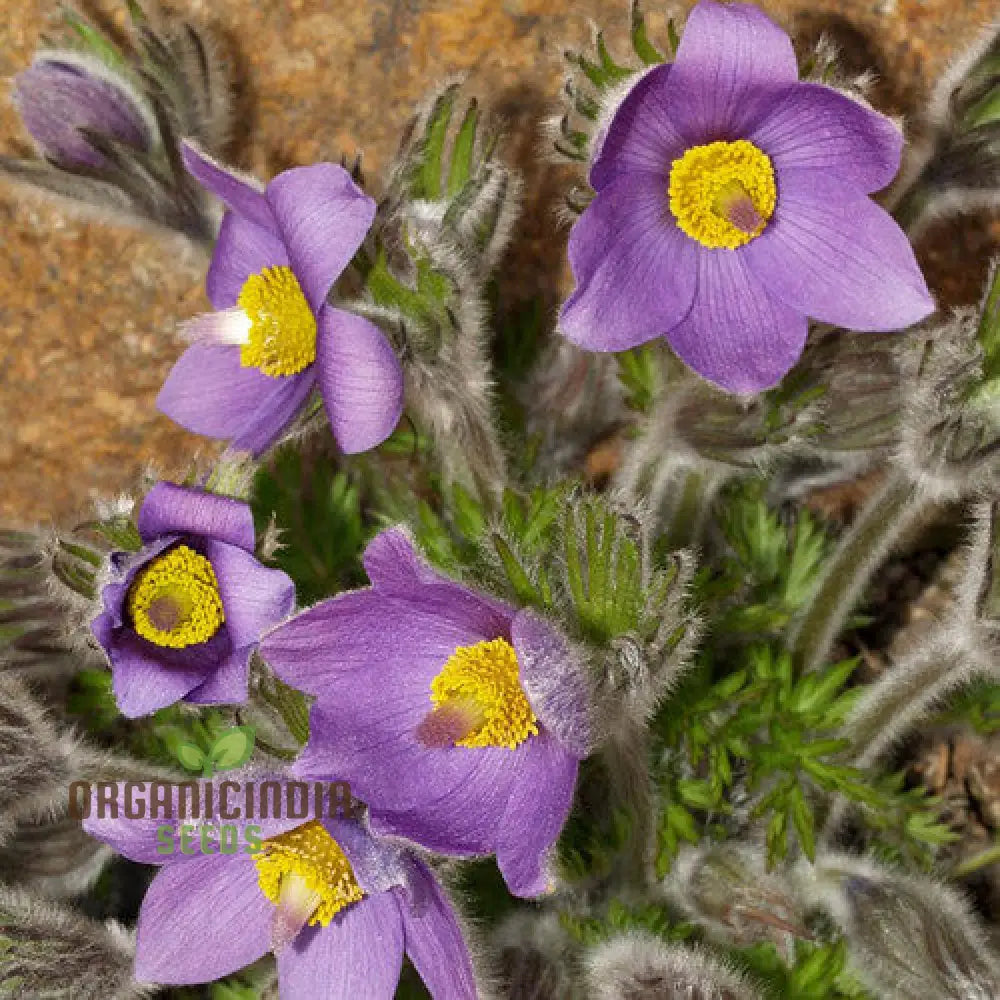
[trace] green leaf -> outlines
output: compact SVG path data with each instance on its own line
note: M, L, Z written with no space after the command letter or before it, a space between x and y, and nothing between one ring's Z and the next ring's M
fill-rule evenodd
M472 174L476 133L479 119L477 102L473 99L469 104L455 140L452 152L447 185L447 193L449 197L454 197L464 188Z
M646 66L650 66L663 63L666 59L649 40L645 20L641 12L639 0L632 0L631 11L631 38L634 51Z
M239 726L231 729L224 733L212 746L209 755L213 764L217 770L230 770L240 766L248 761L253 752L255 740L255 729L250 726Z
M436 200L441 197L442 168L444 149L456 97L459 87L455 84L449 87L436 99L429 115L422 144L420 169L414 184L414 197Z

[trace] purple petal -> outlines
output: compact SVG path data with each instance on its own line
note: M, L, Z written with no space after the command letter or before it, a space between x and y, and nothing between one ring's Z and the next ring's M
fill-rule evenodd
M215 667L214 663L192 661L188 666L173 662L153 651L153 647L123 628L123 634L115 639L110 655L113 679L112 684L116 702L122 714L128 718L141 717L179 701L190 691L202 683Z
M656 175L662 188L668 185L672 162L683 153L688 143L677 130L670 117L666 97L670 65L661 65L653 68L640 79L619 106L595 156L589 179L592 187L598 192L623 173L641 172Z
M169 534L180 535L191 534L215 539L252 552L255 544L253 515L249 505L227 497L185 488L169 482L157 482L146 495L138 516L138 529L143 542L147 544L160 536Z
M175 985L211 982L252 964L269 950L271 920L274 908L259 889L256 869L248 854L229 857L205 856L180 864L168 864L155 877L146 894L138 921L135 974L139 981Z
M776 96L773 108L754 129L748 138L771 157L779 176L786 170L795 168L821 170L866 192L878 190L889 184L899 168L903 139L902 132L890 119L827 87L815 84L801 83L787 88Z
M473 591L454 585L434 585L415 588L412 594L387 594L374 590L351 592L322 602L272 631L261 643L260 653L283 681L351 712L351 706L394 706L402 712L407 705L410 718L417 720L429 695L430 682L457 648L508 634L509 620Z
M666 332L687 314L695 293L697 244L678 229L669 208L667 188L662 178L647 174L625 174L612 181L600 192L573 227L569 240L568 253L577 287L561 309L560 329L571 341L587 350L616 351L633 347Z
M707 250L699 255L699 284L696 299L689 315L666 335L671 347L686 364L704 378L733 393L753 393L774 386L794 364L804 348L808 325L805 315L769 294L749 268L742 250Z
M531 610L521 610L512 623L512 642L519 662L521 684L535 713L545 728L556 736L565 748L581 759L588 755L592 742L590 719L590 695L583 667L563 636L543 618Z
M370 826L377 835L403 837L431 851L458 856L494 854L501 835L500 826L515 784L527 767L526 763L539 737L531 737L515 749L454 747L427 751L414 742L409 746L387 738L383 758L372 744L358 754L359 739L349 745L355 753L354 774L343 775L361 799L368 801ZM339 732L349 740L357 733L346 729ZM534 788L534 796L544 795L544 789ZM409 805L396 808L397 803Z
M226 623L234 648L241 649L256 644L265 631L282 621L293 611L295 603L295 586L290 577L282 571L265 567L249 552L223 542L209 542L205 553L215 570L222 599Z
M149 128L128 88L102 66L100 75L76 57L55 55L36 59L32 66L15 77L12 97L27 129L49 158L71 167L81 166L99 169L108 165L105 156L97 151L81 130L87 130L142 150L149 150L151 143Z
M363 565L373 587L409 591L416 585L448 582L428 565L418 553L407 529L403 526L395 526L380 533L368 544L362 557Z
M767 107L766 93L771 88L795 82L798 77L797 61L789 37L756 7L743 3L722 4L709 0L702 0L689 13L669 79L667 111L676 128L693 144L743 137L759 116L763 107Z
M233 446L260 454L278 439L301 408L314 385L313 369L309 368L297 376L268 377L255 368L241 366L239 348L196 343L188 348L174 366L157 398L157 407L178 424L193 432L209 437L230 440Z
M528 898L540 895L551 889L545 870L548 855L564 826L572 804L579 764L577 758L561 747L557 741L545 732L529 741L531 752L520 759L517 771L510 781L510 792L505 813L498 825L497 863L510 891L515 895Z
M906 235L886 212L852 186L812 169L783 171L780 176L777 210L765 232L740 251L750 270L775 298L785 302L790 308L834 325L865 331L889 331L905 328L933 312L934 305Z
M187 693L183 700L188 703L216 705L223 704L237 705L245 703L249 696L248 686L250 647L244 647L235 650L222 660L205 681Z
M328 162L294 168L277 175L267 186L266 196L275 216L294 271L314 312L318 312L334 282L347 266L367 234L375 215L376 203L357 186L343 167Z
M409 856L402 847L385 840L378 840L358 822L338 819L323 819L323 825L347 856L358 883L368 895L385 892L392 888L408 886L411 878Z
M398 423L403 407L403 376L399 360L382 331L367 319L346 311L325 306L319 311L316 361L319 385L334 436L343 452L353 454L374 448L390 435Z
M404 942L402 920L395 897L389 892L367 897L341 911L327 927L308 927L277 958L280 995L293 1000L390 1000L394 997L402 965Z
M492 833L478 818L484 807L494 818L502 812L506 798L506 775L524 749L498 748L428 748L418 743L413 733L418 722L431 707L429 686L418 693L419 700L402 703L389 692L392 704L381 710L372 697L369 705L358 710L353 701L347 711L328 711L314 706L311 715L311 738L292 770L302 778L348 781L355 796L376 806L378 813L456 812L457 819L444 818L444 824L463 847L451 846L451 850L490 851ZM463 815L467 799L480 801L468 815Z
M235 214L248 222L269 232L274 236L278 236L277 224L260 182L218 162L199 149L189 139L181 143L182 158L189 173L207 190L216 196Z
M405 939L406 952L434 1000L475 1000L477 993L474 974L468 950L454 912L431 871L423 862L412 859L414 888L421 902L416 908L403 898L400 903Z
M289 261L285 248L278 238L267 230L237 214L230 212L224 216L206 279L206 288L209 299L216 309L227 309L236 305L241 291L248 277L259 273L267 267L288 265Z

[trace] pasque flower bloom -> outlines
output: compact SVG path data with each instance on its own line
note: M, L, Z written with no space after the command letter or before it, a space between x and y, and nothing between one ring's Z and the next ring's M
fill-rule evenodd
M160 835L163 818L126 819L124 785L119 787L117 815L91 813L83 828L127 858L140 863L163 865L146 893L138 919L135 974L139 981L173 985L211 982L249 965L271 951L276 954L281 1000L391 1000L395 992L405 951L435 1000L476 1000L476 986L466 944L449 904L428 867L410 853L377 841L356 822L338 819L259 818L247 817L240 805L238 817L199 826L190 821L185 842L182 819L168 840ZM262 777L252 786L259 802L265 798ZM171 816L181 816L176 788Z
M187 325L194 342L174 366L158 398L157 407L181 425L205 436L230 440L235 447L260 453L277 440L317 385L339 447L347 453L363 452L381 443L395 428L402 410L403 381L399 361L382 331L367 319L330 305L326 300L333 283L346 268L371 226L376 202L362 192L342 166L326 163L290 169L275 177L263 190L236 176L185 143L182 156L191 175L228 206L207 277L208 296L217 311L197 318Z
M325 601L271 631L261 644L261 654L281 678L318 698L312 711L310 741L293 770L302 777L337 777L350 783L353 794L368 803L372 827L377 833L403 836L433 851L462 855L494 854L511 891L526 897L548 889L544 863L570 809L580 759L586 755L589 741L589 699L585 676L565 639L535 612L515 608L437 574L419 558L403 529L383 531L368 547L363 560L373 587Z
M113 552L110 578L102 590L103 611L92 621L91 630L110 659L115 697L122 713L130 718L144 715L180 700L203 704L241 703L247 699L248 660L262 633L292 613L295 600L294 582L282 571L264 567L254 558L255 535L251 508L236 500L160 482L147 495L139 512L138 527L144 547L137 553Z
M62 167L99 169L107 164L106 158L88 138L87 132L148 152L152 144L152 131L140 106L140 101L132 92L127 83L98 61L68 52L48 52L37 55L30 68L15 76L13 98L26 127L46 157Z
M638 81L613 116L591 166L590 181L597 195L573 227L568 253L577 284L560 315L562 333L583 348L602 351L624 350L663 334L679 357L704 378L734 392L755 392L776 384L804 349L808 316L842 327L870 331L899 330L932 312L933 304L906 237L889 215L867 196L890 183L899 166L903 137L891 121L828 87L798 81L795 56L788 36L751 5L703 0L690 13L674 64L655 67Z

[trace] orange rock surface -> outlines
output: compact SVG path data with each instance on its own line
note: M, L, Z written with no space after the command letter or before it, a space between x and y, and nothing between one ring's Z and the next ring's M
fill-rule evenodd
M510 266L529 291L541 239L554 228L549 211L565 175L533 158L540 145L539 122L558 108L557 94L565 71L562 49L587 41L589 21L598 21L621 52L627 21L627 2L549 0L364 0L358 4L332 0L175 0L174 9L219 31L232 64L241 111L233 158L262 177L293 165L363 150L366 173L375 189L414 105L435 85L456 74L467 74L470 88L507 120L512 153L527 174L528 210L517 236L521 248ZM87 514L93 498L129 489L141 468L152 462L165 475L184 469L193 454L216 447L178 430L153 409L153 399L181 346L173 333L178 323L208 306L203 293L205 259L179 242L82 220L8 187L0 190L0 522L69 521ZM941 68L1000 13L998 0L821 0L809 4L764 0L762 6L806 44L825 30L840 41L850 67L874 66L883 81L876 95L883 108L904 112L917 106ZM30 61L36 46L60 38L60 18L56 0L0 0L0 74L7 82ZM986 226L957 230L958 247L968 258L953 298L974 298L982 263L992 250ZM10 154L28 150L28 140L6 95L0 102L0 149ZM933 249L924 254L932 280L947 281L957 250L952 241L936 260ZM102 0L83 9L121 24L121 8ZM653 34L663 29L665 12L650 2L649 19Z

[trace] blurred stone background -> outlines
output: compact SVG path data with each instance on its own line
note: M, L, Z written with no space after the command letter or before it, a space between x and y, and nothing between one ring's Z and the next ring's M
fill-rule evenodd
M413 107L431 87L454 74L468 74L469 88L507 121L512 155L527 175L527 206L507 272L507 287L526 297L537 291L539 254L562 254L550 210L564 179L560 169L537 161L540 122L557 109L565 45L586 42L590 19L604 26L614 51L622 52L628 18L628 0L214 0L172 0L173 9L217 30L233 72L242 128L233 145L232 160L264 178L291 165L361 151L373 194ZM4 187L0 199L0 521L69 523L87 515L94 498L130 488L138 472L152 461L163 474L183 470L194 453L215 447L174 427L152 407L155 396L180 347L172 334L178 322L208 307L203 291L205 259L182 243L84 221ZM1000 15L1000 0L760 0L762 6L807 46L825 30L841 44L845 64L858 70L870 65L880 76L877 105L895 113L913 112L949 59ZM22 154L30 147L9 100L9 83L40 45L63 37L57 0L0 0L0 76L6 86L0 101L0 150ZM995 250L993 221L984 219L926 235L920 251L932 285L950 302L975 300L987 258ZM121 25L124 5L102 0L81 7L90 18ZM656 0L645 4L654 38L662 31L666 13Z

